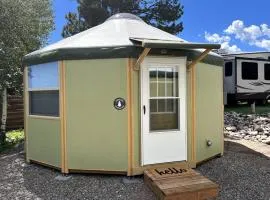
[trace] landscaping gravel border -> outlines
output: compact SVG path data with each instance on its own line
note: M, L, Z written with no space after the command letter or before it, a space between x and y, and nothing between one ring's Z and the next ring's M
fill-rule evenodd
M57 171L34 164L29 165L24 163L24 156L22 152L18 153L18 150L14 150L0 155L0 199L45 199L55 199L59 200L66 199L75 200L79 199L126 200L151 200L155 199L154 195L143 182L142 176L128 179L124 176L96 175L74 174L64 177ZM269 158L249 149L243 145L232 142L225 142L225 153L223 157L218 158L208 161L197 168L198 171L220 185L220 191L218 199L227 200L270 200L270 162Z

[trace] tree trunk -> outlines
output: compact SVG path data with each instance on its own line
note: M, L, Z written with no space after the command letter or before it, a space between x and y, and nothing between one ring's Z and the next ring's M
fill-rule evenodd
M2 96L2 109L1 124L0 139L0 143L2 143L2 145L5 141L6 137L5 133L6 135L6 128L7 112L7 89L5 89L7 88L3 89Z

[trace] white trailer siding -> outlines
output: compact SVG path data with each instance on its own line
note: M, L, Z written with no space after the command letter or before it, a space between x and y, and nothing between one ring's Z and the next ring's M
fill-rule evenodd
M234 94L235 92L236 87L235 86L235 78L236 80L235 75L236 75L235 70L235 64L234 60L227 60L229 61L225 61L224 72L224 92L227 94ZM229 75L228 73L231 71L231 72ZM232 69L229 69L230 68Z

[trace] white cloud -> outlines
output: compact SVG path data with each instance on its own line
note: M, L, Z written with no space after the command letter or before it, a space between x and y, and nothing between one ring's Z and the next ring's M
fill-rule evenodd
M265 35L269 37L270 37L270 27L269 29L267 24L263 24L260 26L263 33Z
M236 20L232 22L232 23L228 28L224 30L224 32L231 35L235 35L236 40L237 39L239 39L242 41L248 40L253 41L262 36L263 34L260 26L252 25L247 27L245 26L243 21L239 20Z
M221 43L221 49L223 49L227 51L228 52L233 52L231 53L236 52L241 52L241 49L235 45L230 46L229 42L225 42Z
M263 48L270 51L270 40L264 39L260 40L259 40L255 42L255 45L258 47Z
M224 35L222 36L216 33L212 34L211 34L207 32L205 32L205 40L209 42L216 43L220 43L221 45L221 49L225 50L227 52L240 52L241 50L240 48L235 45L230 45L231 38L229 37L231 36L224 36Z
M205 32L205 39L210 42L216 43L229 42L231 40L230 36L221 36L218 34L217 33L211 34L207 32Z
M234 20L231 25L226 29L224 31L225 34L232 35L237 39L241 40L243 42L247 42L249 45L258 47L270 50L270 29L267 24L255 25L245 26L244 22L240 20Z
M221 48L231 52L237 52L241 51L241 49L235 45L231 45L232 39L239 40L244 43L246 43L251 46L255 46L270 51L270 27L266 24L265 23L260 25L252 25L246 26L243 20L235 20L223 31L222 35L217 33L211 34L207 32L205 32L205 40L209 42L217 43L221 43Z

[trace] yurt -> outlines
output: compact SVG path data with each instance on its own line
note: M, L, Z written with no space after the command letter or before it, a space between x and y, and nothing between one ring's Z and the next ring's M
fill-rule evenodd
M83 172L123 174L130 176L142 174L144 170L154 167L168 165L172 163L188 168L194 168L200 163L213 157L223 154L223 59L210 50L221 48L219 44L192 43L151 26L135 15L125 13L121 13L108 18L104 23L29 54L24 57L25 132L26 136L25 148L27 161L58 169L63 173Z

